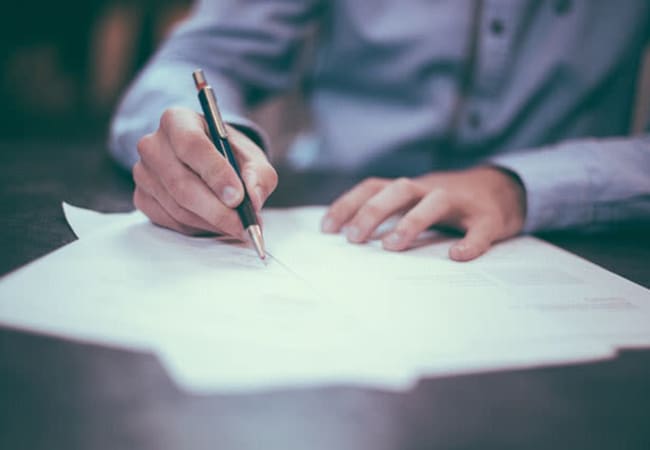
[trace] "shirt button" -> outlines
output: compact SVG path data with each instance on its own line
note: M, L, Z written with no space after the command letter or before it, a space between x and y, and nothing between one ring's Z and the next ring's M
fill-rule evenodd
M501 35L503 32L505 28L503 21L499 19L493 19L490 23L490 30L493 34L497 35Z
M468 115L468 125L473 129L478 129L481 125L482 121L480 113L476 111L471 111Z
M554 8L557 15L563 15L571 11L572 5L572 0L555 0L554 4Z

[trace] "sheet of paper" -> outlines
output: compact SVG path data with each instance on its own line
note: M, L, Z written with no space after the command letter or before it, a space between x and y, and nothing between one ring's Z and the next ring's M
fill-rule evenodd
M362 384L395 389L407 387L420 376L590 360L611 356L620 345L650 345L650 291L541 241L526 236L498 245L478 261L461 264L448 260L447 252L454 239L434 234L423 237L428 244L401 254L383 251L377 241L366 245L350 245L340 236L322 235L317 228L324 209L320 207L265 211L265 238L271 256L266 264L259 261L250 247L212 238L189 238L151 225L141 213L101 214L65 205L64 210L71 227L81 239L0 280L0 324L92 342L155 351L180 385L197 392L244 390L333 383Z

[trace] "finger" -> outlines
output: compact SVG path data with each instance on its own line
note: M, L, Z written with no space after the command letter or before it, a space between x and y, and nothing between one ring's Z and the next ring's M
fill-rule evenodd
M149 191L169 213L173 214L176 210L170 202L168 197L172 198L176 204L200 217L211 226L207 229L234 236L240 236L241 230L241 225L236 213L231 209L222 203L201 179L175 156L168 141L163 138L152 138L151 142L140 142L139 147L141 158L141 168L147 169L136 172L138 165L134 166L134 177L139 174L142 178L139 182L152 187ZM154 189L156 185L154 180L158 180L163 189ZM180 210L176 219L183 222ZM150 177L144 177L148 173Z
M178 204L161 183L157 180L144 163L138 161L133 169L133 177L137 187L156 200L156 201L165 211L170 216L177 222L195 229L213 233L223 232L191 211Z
M154 224L188 235L196 235L204 233L205 231L193 228L177 221L167 213L161 205L151 196L139 187L135 188L133 199L136 208L143 212Z
M346 235L349 241L357 243L365 242L376 228L388 218L397 213L413 206L422 195L421 189L412 181L407 178L399 178L389 184L363 204L346 227Z
M432 225L441 221L451 212L451 206L448 197L443 190L436 189L430 192L406 214L400 220L392 232L385 236L382 240L383 247L388 250L392 250L397 251L406 249L417 237L422 232Z
M450 258L456 261L468 261L474 259L483 254L487 251L495 240L497 233L496 226L490 221L483 220L469 227L464 238L459 241L450 248L449 253Z
M260 210L267 199L276 188L278 183L278 176L276 171L270 163L265 153L241 131L227 125L230 142L233 148L238 161L246 189L256 211Z
M161 128L166 136L173 152L179 160L197 174L209 188L224 204L231 208L235 207L242 201L244 193L242 184L232 167L226 159L216 148L206 133L205 123L202 117L191 110L180 108L172 108L165 111L161 118Z
M323 232L330 233L335 233L354 216L361 206L370 198L380 191L388 181L380 178L368 178L337 199L330 207L322 221L321 227Z

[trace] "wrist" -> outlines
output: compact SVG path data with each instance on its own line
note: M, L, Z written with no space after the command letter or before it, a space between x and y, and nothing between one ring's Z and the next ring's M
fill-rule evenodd
M478 169L487 171L489 177L493 179L492 190L502 208L505 223L515 234L519 233L523 227L525 221L527 210L527 199L525 186L518 174L506 168L498 166L486 166Z

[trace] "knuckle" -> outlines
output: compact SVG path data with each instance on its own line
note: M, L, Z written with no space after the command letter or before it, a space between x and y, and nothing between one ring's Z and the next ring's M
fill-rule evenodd
M160 128L164 130L169 130L173 128L176 124L178 120L179 115L181 115L184 110L179 107L170 107L165 110L162 114L160 120Z
M413 193L418 191L417 184L412 180L405 177L401 177L394 180L393 183L394 188L400 193L404 194L408 194Z
M201 174L201 177L212 191L218 194L223 186L228 183L232 184L236 182L233 178L234 172L232 168L223 160L217 160L211 164L207 165Z
M244 180L254 180L250 186L258 186L264 197L269 196L276 188L278 184L278 174L272 166L265 164L254 170L251 169L249 173L244 176Z
M408 233L412 233L418 230L422 230L426 228L431 224L424 213L416 213L412 212L412 213L405 215L400 221L398 227L400 231L404 231Z
M430 190L429 195L430 196L442 199L442 198L446 198L448 196L448 192L446 188L441 186L437 186Z
M373 222L380 220L384 215L384 211L382 207L372 202L368 202L360 209L359 214L359 218L363 219L364 222L370 221Z
M415 230L425 227L428 225L421 217L412 215L410 216L405 216L402 220L399 226L400 231L406 232L407 234L411 234Z
M145 192L153 193L153 189L155 185L152 181L151 176L143 164L138 161L133 167L132 172L132 176L135 186L141 189Z
M396 227L396 231L405 235L409 236L415 233L419 229L426 227L426 224L423 224L421 220L413 217L405 216L399 223Z
M141 162L136 162L136 163L133 167L132 172L132 176L134 181L136 185L142 185L144 176L143 171L144 170Z
M136 147L138 153L141 159L148 159L152 154L155 150L154 135L152 134L146 134L138 140Z
M385 180L381 178L375 177L370 177L363 181L361 184L364 188L371 189L373 190L378 189L384 185L385 181Z
M437 204L441 206L446 208L451 206L451 197L450 193L448 189L444 187L437 187L431 190L427 196L433 201Z
M351 205L349 201L345 198L341 198L331 205L329 210L328 215L335 218L339 218L345 215L346 211L351 210Z
M236 127L230 126L229 124L225 124L231 145L239 150L249 150L252 145L252 141L242 132Z
M396 186L403 188L409 188L411 185L411 181L409 178L405 177L400 177L393 180L393 184Z
M201 135L195 131L186 131L174 135L174 141L172 147L177 155L182 160L187 160L187 158L195 152L200 151L201 148L205 147L206 143L204 136Z
M278 175L276 171L272 166L268 165L265 170L265 177L268 181L268 185L271 192L275 190L278 184L279 180L279 179Z

